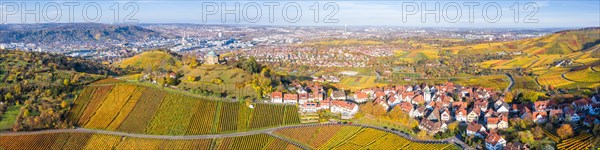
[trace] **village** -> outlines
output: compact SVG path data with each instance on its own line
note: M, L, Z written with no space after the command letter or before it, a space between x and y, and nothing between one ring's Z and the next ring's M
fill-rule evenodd
M325 110L340 115L340 120L347 120L352 119L366 102L371 102L375 105L379 105L381 109L388 111L398 107L412 118L418 120L418 129L427 132L429 136L448 131L448 124L456 122L467 127L458 132L467 136L482 140L486 149L521 149L529 146L520 142L513 143L504 138L508 135L502 135L500 131L506 130L522 121L530 121L534 124L572 124L574 130L582 127L593 128L595 124L599 124L600 120L594 116L600 113L600 94L596 94L591 98L582 98L571 103L557 103L551 100L540 100L530 103L511 103L504 99L503 92L493 90L489 88L471 87L465 87L449 82L441 85L418 85L392 86L369 88L353 92L349 92L342 89L338 90L325 89L318 83L308 85L294 84L288 86L289 93L277 91L272 93L270 99L272 103L279 103L299 106L301 114L313 114Z

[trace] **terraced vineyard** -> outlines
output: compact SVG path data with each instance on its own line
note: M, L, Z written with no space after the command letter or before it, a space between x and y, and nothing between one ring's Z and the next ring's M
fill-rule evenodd
M161 139L147 138L125 137L114 135L90 133L52 133L25 135L20 135L0 136L0 149L266 149L301 149L292 144L266 134L258 134L246 136L223 138L195 139Z
M557 136L551 133L546 130L543 130L545 135L547 136L553 141L557 143L560 142L560 138Z
M579 134L579 135L572 138L566 139L561 142L562 143L557 144L557 148L560 149L589 149L592 145L594 143L590 142L595 138L594 136L588 133L583 133L585 134Z
M124 83L94 85L86 87L75 102L69 114L70 121L85 128L99 129L132 133L163 135L192 135L211 134L225 132L245 131L249 129L271 127L289 124L296 124L300 123L297 106L286 105L256 104L251 108L244 103L204 100L199 98L177 94L154 88L122 82Z
M537 90L541 88L538 86L537 85L534 78L529 76L523 76L513 75L513 77L515 81L513 89L524 89Z
M484 76L468 78L459 78L451 79L451 82L467 86L479 86L493 88L497 90L502 90L509 86L510 82L509 78L505 75L491 75L489 76Z
M378 83L374 81L378 78L375 76L353 76L351 77L346 77L341 79L339 83L334 84L335 86L339 88L343 88L351 90L357 90L365 88L373 87L378 86L383 86L387 84Z
M600 86L600 83L596 83L576 82L570 81L562 77L562 74L568 71L570 69L566 68L554 68L550 69L541 71L538 71L539 76L537 80L542 86L547 85L551 85L558 88L575 88L579 87L584 88L594 88Z
M300 122L299 118L299 114L297 110L297 107L293 106L266 104L257 103L253 106L255 107L252 113L250 124L250 128L261 128L274 126L278 126L288 124L294 124ZM286 111L285 109L290 107L294 107L295 109L290 108L292 111Z
M308 146L312 149L452 149L457 148L452 144L430 144L415 142L411 141L393 133L371 128L369 128L358 126L332 125L317 125L315 126L293 127L276 130L274 133Z
M588 68L583 68L578 70L566 72L564 76L565 76L565 78L578 82L593 82L600 83L600 72L596 72L598 71L592 69L592 67L586 67Z

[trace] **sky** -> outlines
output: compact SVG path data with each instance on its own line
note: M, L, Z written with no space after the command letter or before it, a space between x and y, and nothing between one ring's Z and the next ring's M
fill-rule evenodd
M274 1L260 0L250 1L170 0L118 1L101 0L97 1L45 1L12 1L0 0L0 23L45 23L86 22L109 23L183 23L206 24L251 25L285 25L308 26L381 26L432 27L489 28L569 28L596 27L600 26L600 0L564 0L530 1L503 0L471 1L434 0L418 1L377 1L355 0L333 1Z

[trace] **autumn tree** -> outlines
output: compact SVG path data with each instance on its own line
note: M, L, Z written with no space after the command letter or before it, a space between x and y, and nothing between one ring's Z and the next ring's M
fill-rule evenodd
M198 65L198 61L195 59L194 59L190 61L189 66L192 68L196 68Z
M458 133L458 128L459 122L457 121L449 124L448 125L448 132L452 134Z
M188 81L193 81L191 82L196 81L197 77L193 76L192 77L191 75L187 77Z
M364 105L360 107L360 109L363 113L368 114L372 114L373 112L374 106L373 108L373 103L371 102L366 102L368 103L362 104Z
M9 92L4 95L4 100L7 102L11 101L12 99L13 101L14 96Z
M504 101L507 103L511 103L514 97L513 93L511 92L506 92L504 96Z
M64 99L61 103L61 108L67 108L68 104L66 100L65 102Z
M523 92L522 93L522 98L525 100L529 101L534 102L538 100L539 96L535 91L531 91L527 90Z
M544 137L544 133L541 127L538 126L534 128L530 131L532 132L534 138L536 139L540 139Z
M521 131L517 133L518 137L519 140L524 143L528 143L529 144L534 142L535 141L534 136L530 131Z
M427 131L423 130L422 130L417 133L417 137L421 139L425 139L427 136Z
M63 83L65 86L69 86L70 84L70 83L69 79L65 79L64 78Z
M600 124L595 124L592 130L592 133L598 136L599 134L600 136Z
M398 120L402 118L404 114L404 112L403 112L401 107L393 107L391 111L390 109L389 116L393 119Z
M380 117L385 115L387 111L384 106L383 106L379 104L374 104L373 107L372 114L377 117Z
M570 124L562 124L564 125L560 125L562 126L556 130L557 133L560 138L561 136L561 139L565 139L571 137L573 134L573 130Z

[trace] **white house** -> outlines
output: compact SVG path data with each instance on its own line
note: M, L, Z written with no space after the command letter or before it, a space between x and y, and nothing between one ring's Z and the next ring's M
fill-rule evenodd
M349 115L353 115L358 112L359 108L359 106L351 102L343 101L332 101L331 110L331 112L336 113L340 113ZM343 117L342 119L344 119ZM349 117L348 119L350 119Z
M467 114L467 122L473 122L478 120L480 115L480 111L482 110L475 108L473 108L473 110Z
M320 108L318 104L313 102L309 102L305 103L301 105L300 106L301 111L307 113L316 113Z
M284 94L283 102L286 104L294 104L298 103L298 94Z
M423 117L425 114L426 108L425 106L421 106L416 109L413 109L413 110L410 114L411 117L414 118Z
M366 93L360 92L358 92L354 94L354 101L358 103L360 103L367 102L368 98L368 95Z
M496 131L491 131L488 135L485 140L486 146L487 149L492 150L499 150L503 149L503 148L506 144L506 140L495 132Z
M467 113L466 109L459 108L455 113L455 117L456 121L462 122L466 122L467 120L467 116L466 118Z

